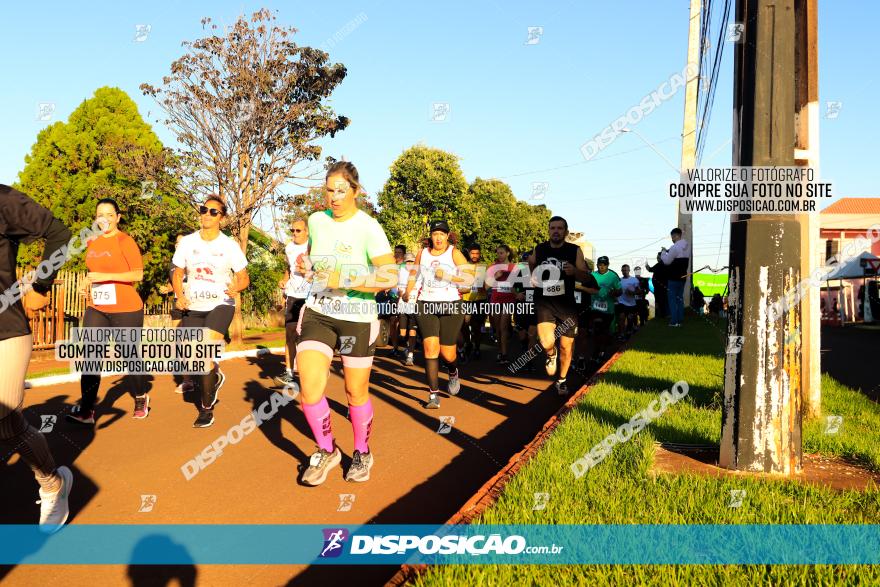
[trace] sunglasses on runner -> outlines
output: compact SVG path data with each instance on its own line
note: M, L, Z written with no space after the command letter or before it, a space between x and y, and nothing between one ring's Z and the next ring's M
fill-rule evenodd
M305 229L292 229L292 232L295 233L300 233L305 232Z
M213 218L223 213L222 211L217 209L205 207L204 205L199 207L199 211L200 215L210 214Z

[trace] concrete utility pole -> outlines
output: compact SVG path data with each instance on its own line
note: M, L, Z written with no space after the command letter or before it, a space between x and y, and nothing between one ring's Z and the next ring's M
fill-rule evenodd
M797 117L795 157L797 165L811 166L819 177L819 114L818 91L818 27L817 0L795 0L795 12L797 32L796 59L796 77L797 81L796 100ZM819 288L811 287L803 300L802 345L803 363L802 367L803 415L808 418L819 417L821 410L821 371L820 367L821 315ZM822 263L820 249L817 245L820 231L819 214L805 214L802 223L802 259L801 272L805 275Z
M728 334L735 344L729 344L725 364L725 381L719 465L730 469L791 475L802 468L801 406L803 364L800 329L805 306L796 303L774 321L769 307L802 280L803 217L792 215L734 215L731 223ZM795 165L797 73L797 47L796 4L802 10L805 3L797 0L736 0L736 21L744 25L743 41L735 46L733 164L743 166L791 166Z
M696 163L696 134L699 79L699 64L700 52L704 49L700 46L701 0L690 0L690 12L687 61L689 74L685 89L684 117L683 121L681 163L680 171L683 172L694 167ZM682 231L682 235L691 246L691 256L684 288L684 306L689 308L692 285L693 253L694 248L693 235L693 215L684 213L684 201L678 201L677 206L677 214L676 221L677 225Z

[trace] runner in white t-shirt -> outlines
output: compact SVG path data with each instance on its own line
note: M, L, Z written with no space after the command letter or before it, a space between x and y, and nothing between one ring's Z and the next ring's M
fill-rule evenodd
M295 219L291 226L292 239L285 247L285 254L289 266L279 284L284 291L286 299L285 307L286 358L286 368L285 373L274 379L277 384L289 390L291 395L295 397L300 390L295 378L296 364L296 348L298 323L303 311L306 299L310 290L310 283L303 273L298 272L297 267L303 265L303 260L308 252L308 229L306 221L302 219Z
M633 327L632 323L636 317L637 307L637 295L640 291L639 278L630 275L630 265L624 264L621 268L622 275L620 282L621 295L617 298L616 311L618 318L618 340L624 340L627 335L631 333Z
M398 286L399 296L397 304L397 311L399 332L397 342L404 341L406 348L403 356L406 366L412 366L414 362L414 351L417 334L417 323L415 309L417 293L421 284L418 278L414 291L410 296L410 301L405 302L403 298L411 273L415 267L415 255L411 253L406 253L398 275Z
M361 189L357 169L349 162L337 162L329 167L325 180L327 210L313 213L308 219L309 239L308 268L313 277L311 292L301 319L297 353L303 410L318 446L302 476L303 484L314 486L324 483L330 470L341 463L341 452L335 443L331 428L330 407L324 394L334 349L338 349L343 365L343 373L354 440L352 463L345 477L347 481L360 482L368 480L374 459L368 444L372 426L373 410L369 395L369 380L379 325L375 293L393 288L397 282L397 269L387 237L378 221L357 207L357 195Z
M424 248L418 253L415 263L415 272L411 274L404 297L404 301L410 301L418 276L421 276L422 283L419 293L417 307L417 319L422 338L429 397L425 407L429 409L439 409L439 359L443 358L449 375L447 391L451 395L457 395L461 386L457 362L457 341L464 319L460 288L465 288L465 279L459 275L458 269L470 263L456 247L457 238L454 233L450 235L450 228L445 220L435 220L430 223L430 237L424 241ZM467 290L472 285L467 281Z
M183 313L181 327L204 327L209 329L208 342L216 342L224 339L234 315L234 297L251 283L246 269L247 260L237 242L220 232L220 223L226 215L226 205L219 196L211 195L199 209L201 229L182 238L172 259L174 266L173 284L177 306ZM201 387L201 398L198 417L192 426L201 428L210 426L214 423L213 408L226 378L216 363L214 368L200 377ZM188 279L184 287L184 275Z

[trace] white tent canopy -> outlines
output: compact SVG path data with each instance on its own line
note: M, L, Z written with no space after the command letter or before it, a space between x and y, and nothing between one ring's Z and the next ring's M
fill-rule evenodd
M861 261L863 259L878 260L878 257L868 252L864 252L846 263L838 266L834 271L823 278L824 281L847 279L857 279L865 277L865 267L862 266Z

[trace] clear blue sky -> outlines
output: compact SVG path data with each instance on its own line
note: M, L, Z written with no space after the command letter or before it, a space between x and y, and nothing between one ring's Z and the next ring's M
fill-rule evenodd
M435 3L378 1L337 3L265 0L261 2L7 2L0 10L0 45L4 90L0 95L0 183L14 182L40 128L49 123L37 121L37 103L54 102L54 120L63 120L100 86L117 86L130 94L144 115L158 108L137 89L142 82L158 83L183 51L179 43L202 36L200 18L210 16L220 25L264 6L278 10L280 23L298 28L297 43L319 46L353 20L367 18L330 50L331 59L344 63L350 73L332 98L335 110L353 119L350 128L323 143L326 154L353 160L369 193L374 195L387 179L389 166L404 149L419 142L458 154L466 179L497 177L507 180L520 199L529 200L533 182L549 182L549 195L542 201L595 244L597 255L610 255L614 269L638 256L653 255L675 221L674 207L663 194L666 182L674 176L667 164L633 134L622 135L594 161L585 164L579 147L685 64L688 0L628 3L606 2L503 2L499 0L450 1ZM820 3L820 106L831 100L844 103L838 119L821 119L821 175L834 181L838 196L880 195L876 146L879 126L875 95L878 91L876 25L880 20L880 4L873 0ZM732 61L728 45L703 164L729 165L730 159ZM636 125L636 129L677 165L680 157L683 91ZM726 265L726 218L721 214L695 219L695 263ZM449 102L451 110L448 122L432 122L429 116L433 102ZM526 44L527 28L544 27L538 44ZM136 24L152 26L146 41L134 42ZM173 144L173 136L158 124L155 130L166 144Z

